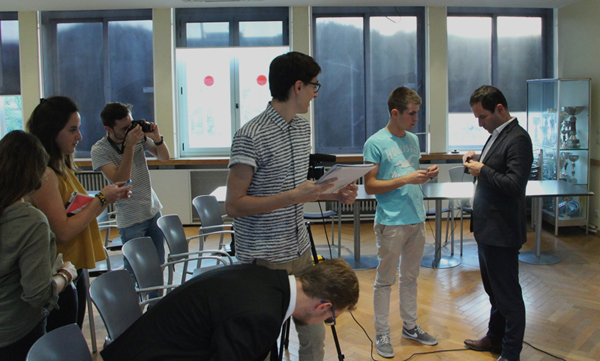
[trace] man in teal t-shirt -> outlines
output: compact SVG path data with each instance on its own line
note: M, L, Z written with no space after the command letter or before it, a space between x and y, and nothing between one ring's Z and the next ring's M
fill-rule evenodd
M377 351L383 357L394 358L394 351L390 341L389 309L391 289L396 280L396 268L400 269L399 293L400 303L400 314L403 320L402 337L418 341L427 345L437 345L437 339L424 331L417 325L417 280L425 242L425 214L421 185L438 176L439 168L434 165L425 170L419 170L420 149L417 136L410 132L418 120L417 114L422 101L419 95L411 89L404 87L398 87L389 95L388 106L390 114L388 125L370 137L364 144L364 162L376 164L376 167L365 176L365 189L368 194L375 194L378 203L376 211L374 228L377 245L377 255L379 262L374 288L374 308Z

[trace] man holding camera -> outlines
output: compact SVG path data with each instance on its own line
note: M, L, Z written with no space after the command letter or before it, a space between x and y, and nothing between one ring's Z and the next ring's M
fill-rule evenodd
M101 114L101 118L108 135L95 143L91 150L92 166L95 171L101 171L108 180L113 183L131 180L131 197L116 202L115 207L117 215L117 225L123 243L134 238L149 236L153 239L161 264L164 260L164 239L162 233L157 225L157 220L161 215L162 206L151 185L150 176L144 152L148 151L162 161L168 160L171 156L156 124L137 120L133 121L131 115L132 105L115 102L107 104ZM131 267L125 258L124 261L125 268L132 275Z

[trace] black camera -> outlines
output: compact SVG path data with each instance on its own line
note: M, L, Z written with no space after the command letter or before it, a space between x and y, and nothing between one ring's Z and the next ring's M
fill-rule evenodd
M310 154L309 159L309 167L307 179L312 180L318 180L325 172L323 163L332 163L336 162L336 156L332 155L322 154L317 153L315 154Z
M130 127L129 127L128 131L133 129L134 128L138 125L140 125L142 130L144 133L148 133L152 131L151 130L150 124L143 120L132 120Z

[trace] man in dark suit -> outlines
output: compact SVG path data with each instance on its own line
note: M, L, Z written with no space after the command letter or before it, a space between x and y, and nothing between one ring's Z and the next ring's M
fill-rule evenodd
M274 270L250 264L228 266L209 271L186 282L168 294L101 352L104 361L211 360L234 361L239 360L262 361L275 346L283 323L291 314L299 324L316 324L336 317L347 310L353 310L358 300L359 290L357 275L343 259L335 259L321 262L298 276L289 276L285 270Z
M489 296L491 307L490 320L487 335L478 340L465 340L466 347L478 351L492 351L502 354L498 360L519 360L525 329L525 307L519 282L518 254L521 247L526 241L526 210L525 193L533 159L532 144L528 134L509 113L505 97L498 89L491 86L482 86L473 93L470 99L470 105L479 125L492 134L486 143L479 158L472 150L463 157L464 165L472 176L477 177L473 206L471 225L478 247L480 270L485 291Z

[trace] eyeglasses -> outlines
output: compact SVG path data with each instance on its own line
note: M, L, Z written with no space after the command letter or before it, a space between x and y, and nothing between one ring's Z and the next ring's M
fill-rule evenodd
M319 90L321 86L322 85L318 82L309 82L309 84L311 84L315 86L315 88L314 92L317 93Z
M332 304L331 308L333 317L331 317L325 320L324 323L325 325L330 326L335 326L336 324L336 319L335 310L333 304Z

